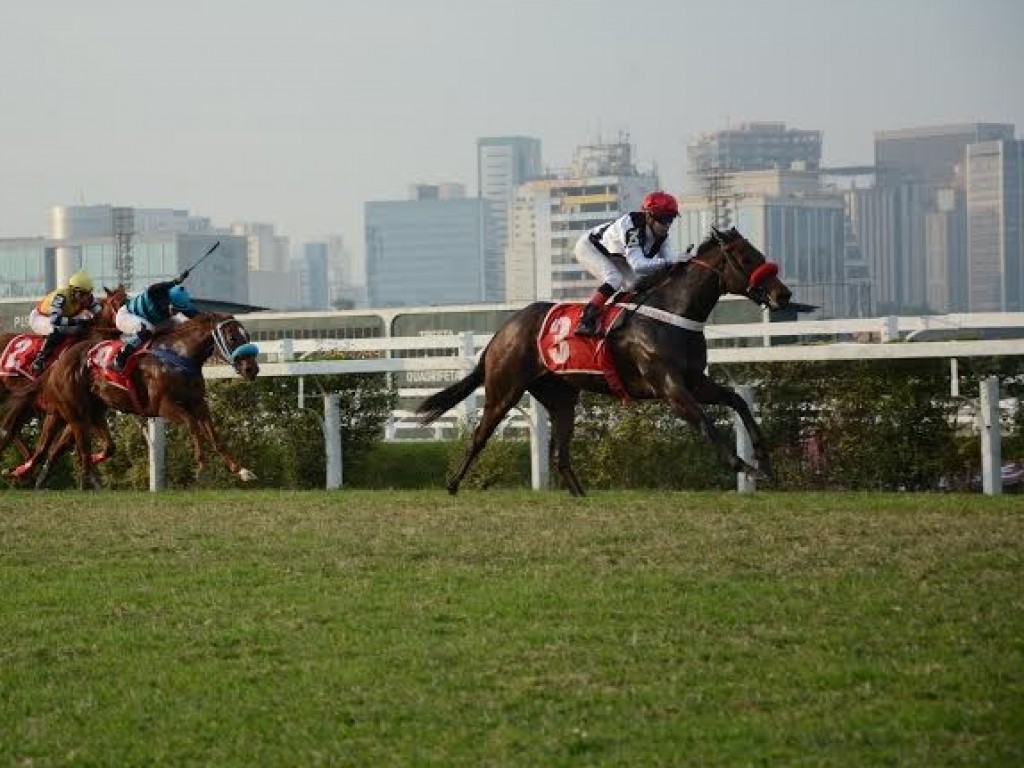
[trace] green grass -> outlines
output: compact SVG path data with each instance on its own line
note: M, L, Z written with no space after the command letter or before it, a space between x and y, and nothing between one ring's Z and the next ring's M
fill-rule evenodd
M771 765L858 766L1022 765L1024 759L1024 507L1018 497L907 495L668 494L604 493L576 501L558 493L337 492L333 493L4 494L0 499L0 766L301 766L334 765L544 766Z

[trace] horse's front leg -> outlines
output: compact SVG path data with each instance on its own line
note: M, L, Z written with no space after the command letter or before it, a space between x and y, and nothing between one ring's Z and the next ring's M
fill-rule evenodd
M758 465L758 470L766 476L770 476L772 468L771 458L768 442L760 426L755 419L748 404L745 399L732 389L705 378L703 382L694 389L694 394L698 401L705 404L715 404L729 407L739 416L750 438L755 458Z
M249 482L257 479L255 473L242 465L227 448L213 424L212 416L206 403L202 401L195 407L193 412L177 404L167 404L162 408L163 414L170 419L187 425L193 438L194 457L197 465L197 474L203 470L205 461L203 446L203 436L207 438L223 459L229 471L245 482Z
M756 474L757 470L738 456L734 448L724 437L693 394L686 386L682 374L671 372L665 375L662 389L663 395L675 412L692 424L705 439L715 447L724 462L736 473L743 472Z

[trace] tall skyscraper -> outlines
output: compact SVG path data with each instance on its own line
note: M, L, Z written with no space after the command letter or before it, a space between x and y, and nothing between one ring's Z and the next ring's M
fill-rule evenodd
M510 208L518 187L527 180L540 177L542 173L541 154L541 143L539 139L522 136L481 137L477 142L478 195L489 204L484 211L485 218L484 291L486 301L504 301L506 297L506 254L509 242L508 232Z
M968 148L980 143L1013 141L1014 125L998 123L965 123L880 131L875 134L876 187L852 194L851 216L866 259L870 265L878 309L883 312L952 311L979 310L980 293L965 290L968 277L976 283L984 278L974 270L982 265L994 266L990 254L971 265L967 250L969 246L965 188L965 159ZM992 305L991 296L983 304ZM976 222L974 233L981 232Z
M976 142L966 147L964 172L967 221L967 267L969 304L972 311L1024 311L1024 234L1021 230L1024 219L1024 142L1013 140Z

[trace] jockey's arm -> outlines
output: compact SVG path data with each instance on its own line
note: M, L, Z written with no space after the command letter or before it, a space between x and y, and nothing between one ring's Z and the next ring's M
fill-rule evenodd
M48 317L52 326L55 330L64 329L80 325L81 321L77 319L65 316L66 297L59 293L53 297L51 305L50 312Z

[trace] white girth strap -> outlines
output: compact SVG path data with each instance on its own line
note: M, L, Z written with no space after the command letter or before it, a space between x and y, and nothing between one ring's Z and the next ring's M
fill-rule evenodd
M645 305L638 305L630 303L626 303L617 305L628 310L635 310L637 313L658 321L691 331L703 333L705 327L704 323L695 321L663 310Z

